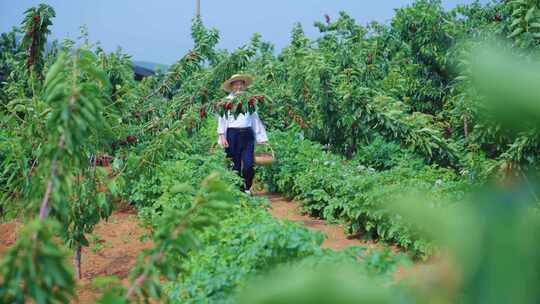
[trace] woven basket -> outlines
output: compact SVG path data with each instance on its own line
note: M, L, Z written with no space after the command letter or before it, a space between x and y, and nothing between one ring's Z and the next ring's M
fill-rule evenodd
M261 166L270 166L274 163L275 159L275 154L272 148L270 147L271 153L267 152L265 152L255 153L255 164Z

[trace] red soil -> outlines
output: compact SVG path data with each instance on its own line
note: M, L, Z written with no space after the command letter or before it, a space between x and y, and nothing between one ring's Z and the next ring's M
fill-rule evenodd
M98 236L99 241L94 241L89 247L83 248L81 265L82 279L78 283L78 287L76 292L78 299L77 303L95 303L101 294L101 291L93 286L92 282L95 278L103 276L116 276L126 288L129 284L128 277L129 272L135 265L137 256L145 249L151 248L151 241L141 242L138 238L145 234L146 230L140 226L140 222L136 218L136 214L134 210L128 209L123 209L113 213L107 222L103 222L97 225L93 234ZM21 224L15 221L10 223L0 224L0 259L9 246L15 242L17 229ZM67 262L71 263L71 256Z
M7 223L3 224L0 224L0 257L2 257L7 249L8 249L8 247L14 244L16 240L16 234L20 225L21 225L19 221L14 221L12 222Z

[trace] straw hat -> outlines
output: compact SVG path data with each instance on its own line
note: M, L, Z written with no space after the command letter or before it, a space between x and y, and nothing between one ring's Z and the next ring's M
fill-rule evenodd
M231 92L233 91L232 87L232 83L236 81L242 81L246 84L246 88L252 84L253 80L250 75L244 74L235 74L223 83L222 88L223 90L227 92Z

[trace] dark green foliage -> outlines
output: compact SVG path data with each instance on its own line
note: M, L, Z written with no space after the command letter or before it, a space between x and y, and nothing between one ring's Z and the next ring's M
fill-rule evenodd
M13 31L1 34L0 37L0 100L3 104L5 99L3 87L5 86L5 83L13 70L13 66L15 62L15 56L17 52L19 46L17 42L16 35L17 32L15 28Z
M309 214L333 221L342 221L349 233L365 232L378 239L396 243L420 256L426 257L431 254L433 248L428 239L423 238L396 214L391 206L396 203L405 199L408 194L422 194L440 205L449 200L453 201L462 198L468 188L467 183L462 181L450 170L425 165L420 161L410 157L396 158L395 165L380 172L361 163L353 161L346 161L341 157L323 152L320 146L307 140L302 140L292 133L274 133L272 140L275 144L279 164L267 172L265 176L275 184L278 190L302 202L303 209ZM377 159L373 158L368 160L377 165ZM429 209L434 206L424 206Z
M182 266L188 271L178 278L179 282L169 286L170 296L177 303L197 303L202 301L221 302L243 286L250 277L270 269L282 263L287 263L311 255L321 250L319 246L322 241L322 235L314 234L296 224L279 222L274 219L263 209L242 207L233 209L231 216L224 217L221 221L222 229L210 230L204 234L203 241L207 245L204 250L191 256Z
M405 150L398 145L392 142L386 142L382 137L375 137L370 143L359 147L355 160L364 166L373 168L378 171L390 169L400 164L400 162L409 161L422 161L418 159L414 159L414 157L410 151Z

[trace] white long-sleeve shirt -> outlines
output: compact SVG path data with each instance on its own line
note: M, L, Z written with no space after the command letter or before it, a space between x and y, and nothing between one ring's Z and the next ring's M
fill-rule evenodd
M217 130L218 134L225 134L226 137L227 128L247 128L251 127L254 132L256 142L259 143L268 141L268 139L265 128L257 113L255 112L251 113L239 114L236 119L231 115L229 110L225 117L218 117L218 125ZM227 99L234 99L234 93L232 93L227 96ZM219 144L219 138L218 141Z

